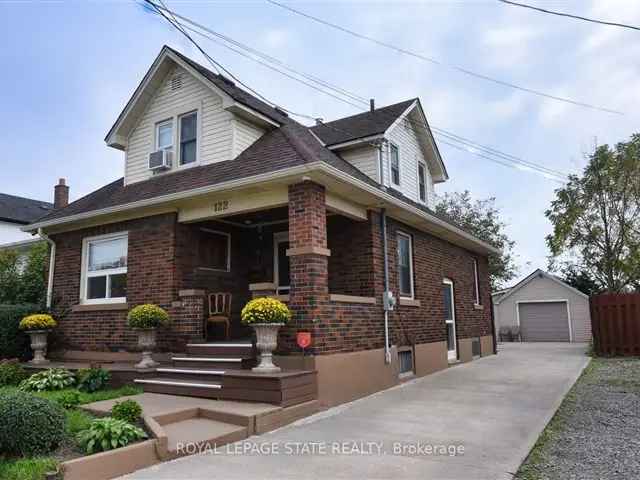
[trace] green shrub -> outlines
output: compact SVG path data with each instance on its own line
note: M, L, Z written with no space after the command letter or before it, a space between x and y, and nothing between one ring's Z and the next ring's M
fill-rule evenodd
M51 368L34 374L20 384L20 389L26 391L46 391L61 390L69 387L75 384L75 377L73 373L68 370L61 368Z
M79 391L74 390L67 390L63 391L52 399L62 407L65 409L72 409L76 407L80 404L81 399Z
M28 375L25 370L17 361L10 361L4 360L0 362L0 387L5 386L14 386L20 384Z
M37 305L26 304L20 305L6 305L0 305L0 358L18 358L23 360L31 358L30 342L28 336L19 330L19 324L23 317L40 309Z
M152 304L145 304L134 307L128 314L128 324L130 328L145 329L156 328L162 326L169 324L169 317L167 312L160 307Z
M57 448L65 435L65 419L64 410L57 404L24 392L17 391L0 396L0 451L9 454L29 456L47 453Z
M118 402L112 407L111 414L113 418L125 421L132 424L137 422L141 418L142 414L142 409L140 405L134 400L129 399L121 402Z
M74 409L66 411L66 431L69 436L73 437L82 431L87 430L90 426L91 422L94 420L94 416L80 409Z
M147 437L146 433L141 429L130 424L122 420L118 420L110 417L106 417L93 420L88 429L80 432L76 437L79 444L84 449L86 453L91 454L96 452L109 450L126 446L130 443Z
M77 372L78 389L82 391L92 393L104 389L107 385L112 375L108 371L101 368L90 368L88 369L82 369Z

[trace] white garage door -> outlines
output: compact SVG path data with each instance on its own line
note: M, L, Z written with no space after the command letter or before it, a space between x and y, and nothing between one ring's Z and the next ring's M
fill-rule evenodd
M523 341L532 342L570 342L570 336L568 320L567 304L564 302L546 302L542 303L519 303L519 314L521 335Z

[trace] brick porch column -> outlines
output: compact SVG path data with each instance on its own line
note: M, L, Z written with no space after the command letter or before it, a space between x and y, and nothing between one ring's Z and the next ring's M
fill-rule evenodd
M290 260L290 297L289 306L293 313L292 325L283 332L287 348L296 351L300 350L295 341L295 333L300 330L311 332L313 336L311 352L323 342L319 335L326 316L329 304L328 277L328 259L330 252L327 247L326 208L324 187L309 181L300 183L289 186L288 198L289 230L289 249L287 253Z

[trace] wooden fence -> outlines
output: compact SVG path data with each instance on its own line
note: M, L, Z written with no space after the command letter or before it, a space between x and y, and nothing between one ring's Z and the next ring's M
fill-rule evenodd
M594 352L599 355L630 356L640 356L640 292L631 294L605 294L590 297L590 307L594 348Z

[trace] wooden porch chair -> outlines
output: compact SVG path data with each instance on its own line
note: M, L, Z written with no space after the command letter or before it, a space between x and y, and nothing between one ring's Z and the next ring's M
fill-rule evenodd
M225 327L225 339L229 341L229 336L231 313L232 293L218 292L216 293L212 293L208 295L209 305L209 315L207 319L207 325L209 324L224 323Z

